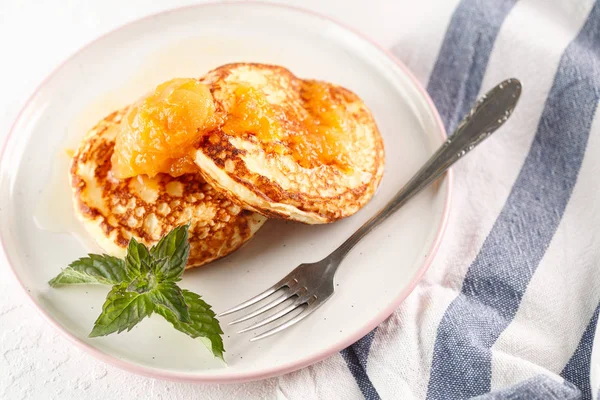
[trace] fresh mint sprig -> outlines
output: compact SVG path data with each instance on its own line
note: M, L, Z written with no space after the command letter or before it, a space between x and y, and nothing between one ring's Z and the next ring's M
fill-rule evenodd
M58 275L48 282L53 287L75 284L106 284L113 285L102 308L102 312L96 321L89 337L95 337L128 331L145 318L155 312L163 317L178 330L193 338L198 338L211 350L215 357L222 359L224 351L222 337L223 332L210 305L203 301L200 296L187 290L182 290L177 284L181 279L190 251L188 239L189 224L174 229L150 249L131 238L124 259L103 255L90 254L73 262Z

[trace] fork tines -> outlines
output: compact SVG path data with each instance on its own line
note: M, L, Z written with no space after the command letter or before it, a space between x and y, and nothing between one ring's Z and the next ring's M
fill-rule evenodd
M283 318L297 309L301 309L300 313L271 329L250 339L251 342L265 338L281 331L295 324L303 319L311 313L316 307L314 295L307 296L307 289L303 286L299 286L297 280L293 279L285 282L279 282L275 285L261 293L242 303L219 314L219 317L228 315L245 309L265 299L274 294L281 292L281 294L271 301L257 309L229 323L229 325L237 324L251 319L265 313L286 302L290 303L282 309L250 326L249 326L237 332L240 333L251 331Z

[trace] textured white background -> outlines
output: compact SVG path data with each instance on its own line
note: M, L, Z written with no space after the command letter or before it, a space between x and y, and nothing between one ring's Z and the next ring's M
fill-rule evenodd
M20 289L2 257L0 261L0 399L41 399L56 398L65 399L204 398L214 399L223 398L285 398L279 388L281 380L276 378L265 382L237 385L196 385L160 381L134 375L105 364L88 355L61 336L39 316ZM0 141L4 142L7 133L18 112L35 89L48 74L67 57L94 38L123 24L148 14L195 2L183 0L160 1L134 0L107 0L97 1L75 0L50 1L28 0L0 0ZM393 19L396 13L426 8L426 1L419 4L405 0L351 0L288 0L279 2L310 8L333 17L355 27L388 48L411 30L411 26L398 26ZM288 376L285 382L300 381ZM416 18L414 25L423 23ZM424 11L414 15L427 15Z

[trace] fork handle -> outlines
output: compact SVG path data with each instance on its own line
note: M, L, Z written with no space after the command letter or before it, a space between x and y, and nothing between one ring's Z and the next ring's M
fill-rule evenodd
M425 164L413 177L391 200L386 206L364 224L328 257L338 260L338 264L355 245L372 230L379 225L410 199L432 183L453 165L457 161L469 152L506 122L512 113L517 103L521 93L521 83L516 79L508 79L498 85L478 100L468 114L460 123L454 132L430 158Z

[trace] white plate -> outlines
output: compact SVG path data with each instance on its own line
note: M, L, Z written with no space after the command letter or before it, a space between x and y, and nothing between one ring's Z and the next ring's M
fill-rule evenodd
M29 101L13 127L3 153L0 180L0 229L5 253L19 281L48 320L77 343L97 357L134 372L167 379L209 382L228 382L259 379L289 372L320 360L352 344L384 320L412 290L431 261L441 239L449 205L450 183L448 177L419 195L365 239L347 257L337 275L335 296L306 320L291 329L262 341L250 343L248 334L240 335L224 324L227 367L217 360L199 343L174 330L158 316L147 319L131 332L91 340L87 337L109 288L93 286L52 289L45 283L71 261L97 248L93 245L85 245L72 234L52 232L39 228L34 219L41 202L67 227L74 221L68 194L65 149L73 145L98 120L164 81L176 76L200 76L212 68L228 62L260 62L284 65L299 76L331 81L355 91L372 110L385 141L386 171L380 189L372 201L355 216L328 226L309 226L270 220L247 246L225 259L185 275L182 285L202 295L218 311L239 303L271 285L301 262L315 261L328 254L367 219L381 208L443 141L444 131L432 102L404 66L368 40L322 16L280 6L249 3L225 3L187 7L144 18L101 37L71 57L46 80ZM58 178L51 178L53 165Z

